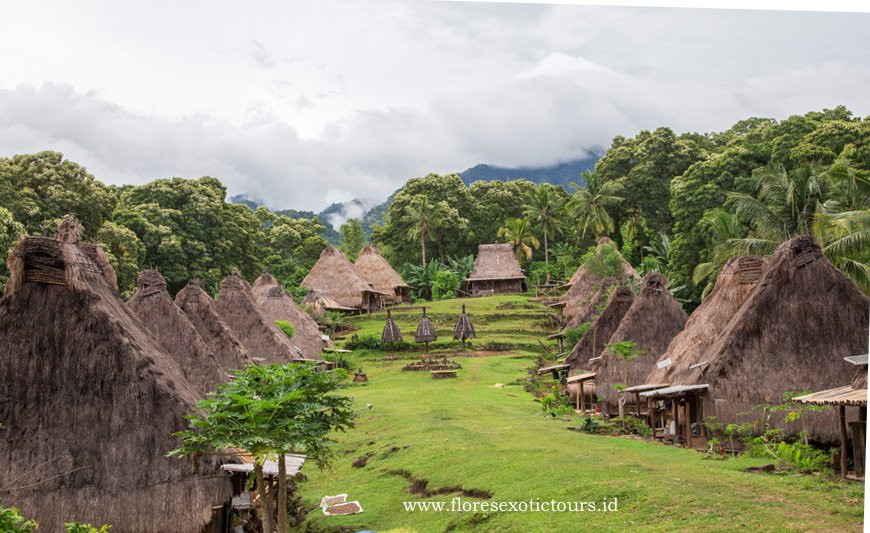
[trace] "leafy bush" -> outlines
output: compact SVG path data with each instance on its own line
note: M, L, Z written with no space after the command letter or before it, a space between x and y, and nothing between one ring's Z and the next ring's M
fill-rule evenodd
M68 522L63 524L67 533L109 533L111 526L109 525L103 525L98 528L95 527L90 524L84 524L76 522Z
M345 331L350 329L350 324L345 314L329 311L325 311L322 317L317 322L324 327L326 334L331 335L337 332Z
M28 520L23 517L18 508L6 508L0 502L0 531L7 533L30 533L36 531L38 527L37 523L33 520Z
M565 397L557 391L555 391L541 397L540 400L542 410L545 415L553 417L559 417L574 411L567 403Z
M451 270L440 270L434 274L431 284L431 291L433 300L440 300L449 299L455 297L457 291L460 287L462 280L459 274Z
M822 470L829 466L831 456L829 452L817 449L799 440L794 442L786 442L781 429L771 429L759 436L746 438L744 442L746 446L746 453L751 456L769 458L773 459L781 466L789 466L803 470Z
M652 437L652 429L647 425L645 421L633 416L625 415L622 420L623 430L628 434L633 434L648 437Z
M576 343L580 341L588 330L591 325L589 322L585 322L576 328L566 330L564 336L564 346L572 347L576 345Z
M381 342L380 338L374 334L368 334L360 336L353 334L345 343L345 348L350 350L363 349L386 351L401 351L410 349L411 345L406 341L387 343Z
M274 320L275 324L277 325L279 329L286 334L288 338L293 338L295 334L295 328L290 322L282 320Z
M590 247L586 254L582 257L582 264L592 273L600 279L611 277L622 278L622 271L623 257L619 252L615 244L611 242L601 245L599 250L594 246Z

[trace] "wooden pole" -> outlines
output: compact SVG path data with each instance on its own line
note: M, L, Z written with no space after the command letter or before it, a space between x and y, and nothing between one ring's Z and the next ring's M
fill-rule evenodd
M653 402L652 398L647 398L647 406L649 419L652 430L652 435L655 440L656 434L655 434L657 423L656 418L656 414L653 406Z
M674 431L675 429L674 437L673 437L676 442L676 435L679 430L678 423L678 407L677 402L673 399L671 399L672 403L672 420L674 424Z
M581 414L585 414L585 409L584 386L584 382L579 380L578 408L581 412Z
M838 424L841 442L840 453L840 463L841 477L845 479L847 472L847 437L846 428L845 405L838 405Z
M686 430L686 447L692 449L691 421L691 404L686 397L686 401L684 405L685 422Z

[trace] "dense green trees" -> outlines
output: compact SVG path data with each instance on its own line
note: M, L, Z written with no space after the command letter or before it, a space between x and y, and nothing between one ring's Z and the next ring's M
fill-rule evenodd
M341 237L340 248L351 262L355 262L360 251L365 244L365 237L363 228L359 219L351 218L341 225L339 231Z

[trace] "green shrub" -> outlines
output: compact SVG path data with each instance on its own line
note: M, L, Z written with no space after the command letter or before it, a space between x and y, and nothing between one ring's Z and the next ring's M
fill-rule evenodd
M103 525L98 528L95 527L90 524L83 524L75 522L68 522L63 524L67 533L108 533L112 526L108 525Z
M293 338L295 334L295 328L290 322L281 320L274 320L275 324L277 325L279 329L286 334L288 338Z
M7 533L30 533L36 531L38 527L37 523L33 520L28 520L23 517L18 508L6 508L0 502L0 531Z
M773 459L781 466L788 466L803 470L819 470L826 469L830 464L831 453L813 447L800 440L789 442L785 439L781 429L771 429L759 436L749 437L744 440L747 455Z
M433 275L431 285L432 300L441 300L454 298L462 280L461 276L451 270L440 270Z
M564 346L572 348L581 340L590 327L591 324L589 322L585 322L576 328L566 330L564 336Z
M622 271L623 257L619 252L615 244L611 242L601 245L599 249L594 246L590 247L586 254L582 256L582 264L592 273L600 279L611 277L622 278Z
M633 434L648 437L652 437L652 429L647 425L645 421L633 416L625 415L622 420L623 432L629 434Z
M405 341L386 343L381 342L380 338L374 334L368 334L360 336L353 334L345 343L345 348L350 350L363 349L386 351L400 351L411 349L411 344Z

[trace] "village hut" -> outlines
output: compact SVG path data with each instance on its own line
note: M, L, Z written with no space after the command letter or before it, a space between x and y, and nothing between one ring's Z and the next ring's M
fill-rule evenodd
M428 354L428 343L437 340L437 333L432 323L426 314L426 308L424 305L422 317L419 323L415 335L415 342L420 343L425 343L425 350Z
M667 278L658 272L651 272L645 276L640 291L607 343L633 342L639 356L629 361L625 360L606 348L601 351L594 367L597 395L604 401L604 410L613 414L618 408L619 392L613 387L618 384L629 387L645 383L646 378L660 357L667 349L671 341L685 326L688 317L680 305L669 292ZM639 403L635 403L634 413L640 412Z
M253 363L250 355L239 339L230 329L215 309L215 304L211 297L202 289L198 283L192 281L176 294L175 303L193 325L200 337L210 349L216 360L225 370L240 369Z
M320 319L327 311L331 312L348 314L357 313L358 309L341 305L327 294L317 290L310 290L301 303L311 309L312 315Z
M594 322L604 306L606 306L610 296L619 283L616 278L609 277L600 281L597 289L584 305L579 308L568 321L563 331L580 327L584 323L588 322L590 323Z
M836 419L840 441L839 466L840 475L844 478L849 477L847 466L849 451L848 444L851 439L853 463L855 468L854 478L863 480L866 470L866 442L868 353L864 355L845 357L845 361L857 367L854 378L850 384L844 386L817 392L795 398L795 401L806 404L835 407L837 415ZM847 423L846 407L855 406L857 419Z
M651 402L660 402L671 411L669 436L690 446L706 442L699 435L703 419L712 415L725 424L760 421L762 415L757 405L781 402L785 392L825 389L840 386L852 377L842 363L842 358L857 353L867 353L868 309L870 301L851 280L831 264L810 236L801 236L781 244L773 255L769 266L725 329L702 354L697 356L698 362L687 366L683 365L667 375L668 387L640 393ZM813 438L824 443L836 442L839 434L835 423L818 413L803 414L801 421ZM657 364L663 367L673 364L666 352ZM785 424L786 434L795 434L801 428Z
M342 307L354 309L358 312L368 312L379 309L383 306L388 295L375 289L363 276L342 252L332 247L327 247L322 252L318 260L302 281L301 285L332 300Z
M257 279L252 288L252 294L266 316L274 322L279 320L291 323L294 327L294 335L290 342L300 348L307 358L322 359L321 353L325 344L322 333L316 321L304 311L270 273L264 272Z
M454 340L462 340L463 353L466 349L466 339L476 338L476 333L468 315L467 315L464 303L462 306L462 311L454 327L454 332L453 336Z
M387 309L387 319L382 332L381 343L394 343L403 341L402 335L398 327L391 317L391 311Z
M221 281L219 296L215 303L215 309L230 329L242 343L255 362L269 363L285 363L303 356L291 343L289 339L265 313L257 303L248 284L238 273L234 272Z
M570 365L570 374L580 373L591 368L596 359L601 353L611 337L616 331L625 315L631 307L635 299L633 291L627 286L617 286L609 295L605 306L598 317L592 320L589 327L584 335L575 345L564 361Z
M56 238L28 237L17 244L8 258L10 277L0 304L0 398L0 418L5 426L0 444L0 500L39 522L40 531L61 531L65 521L111 524L116 531L203 531L218 521L234 493L230 478L222 473L216 456L202 457L196 468L191 460L165 457L179 444L172 434L187 428L186 414L192 411L199 395L175 360L160 347L146 327L120 299L113 270L104 252L95 245L78 242L82 232L73 219L64 220Z
M397 304L411 301L411 289L398 273L380 253L373 246L366 244L359 253L355 263L356 268L368 283L378 291L389 295L386 299L386 304Z
M129 307L142 321L165 352L175 359L187 378L203 397L218 384L227 380L228 375L218 362L187 317L175 304L168 294L166 281L156 269L148 269L141 272L137 279L137 290L128 303Z
M474 296L508 293L522 293L526 291L526 281L511 244L505 243L503 244L480 244L470 277L465 280L465 291Z
M590 301L601 286L603 280L585 266L581 265L566 286L567 290L560 300L550 307L561 308L563 314L569 322L586 312ZM621 265L617 281L640 280L639 274L628 262L623 259ZM601 237L596 248L596 253L600 254L605 246L613 243L608 237Z

